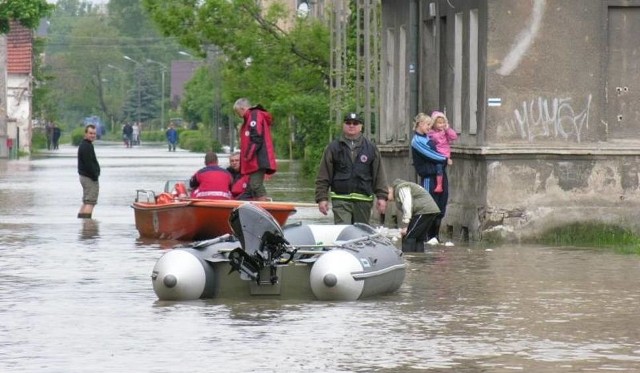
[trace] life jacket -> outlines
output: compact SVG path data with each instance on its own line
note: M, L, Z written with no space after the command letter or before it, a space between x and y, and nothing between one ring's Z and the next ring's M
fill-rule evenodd
M156 196L156 204L168 204L173 202L174 201L174 197L169 193L164 192Z
M185 185L183 182L179 182L175 184L174 189L175 193L175 197L180 198L185 198L189 195L187 195L187 190Z
M247 190L249 183L249 179L250 179L249 175L242 175L235 180L231 188L232 197L235 199L245 199L246 195L243 196Z

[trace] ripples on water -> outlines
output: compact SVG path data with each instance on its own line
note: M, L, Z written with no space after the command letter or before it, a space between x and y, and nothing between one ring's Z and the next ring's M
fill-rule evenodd
M397 372L412 371L499 372L503 371L564 372L601 370L640 371L640 329L638 283L640 270L638 258L588 250L525 246L501 246L488 251L479 247L434 248L423 254L407 255L408 269L406 281L397 293L359 302L322 302L260 298L203 300L187 302L157 302L149 277L156 260L176 243L138 239L130 206L137 188L160 190L166 179L186 178L202 165L202 155L183 152L170 153L151 147L127 149L98 143L97 151L103 170L100 199L92 221L76 219L81 193L75 167L75 149L64 147L53 157L8 162L0 159L0 372L201 372L374 371ZM312 181L298 181L296 165L285 162L269 185L273 195L312 203ZM292 220L331 223L314 208L301 208Z

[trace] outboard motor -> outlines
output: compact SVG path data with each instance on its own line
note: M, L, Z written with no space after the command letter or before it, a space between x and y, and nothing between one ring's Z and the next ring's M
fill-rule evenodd
M272 216L265 209L253 204L242 204L231 212L229 219L229 223L233 232L240 242L242 248L236 248L230 252L228 258L233 271L238 271L244 280L255 280L259 285L261 280L260 273L263 268L270 267L270 283L275 284L279 281L276 272L276 264L288 264L293 258L296 250L290 248L289 242L284 238L284 234L281 228Z

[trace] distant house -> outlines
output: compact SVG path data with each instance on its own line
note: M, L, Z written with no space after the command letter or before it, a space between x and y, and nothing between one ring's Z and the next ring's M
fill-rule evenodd
M14 148L26 152L30 152L32 127L31 118L31 102L32 92L31 88L33 59L33 31L15 21L11 21L10 32L6 35L7 49L7 137L12 140Z
M174 60L171 64L171 80L170 84L171 104L173 110L177 109L184 95L184 86L192 77L196 69L202 65L201 61Z

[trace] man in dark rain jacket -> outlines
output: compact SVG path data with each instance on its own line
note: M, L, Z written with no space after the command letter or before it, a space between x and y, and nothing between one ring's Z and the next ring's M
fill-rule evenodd
M355 113L349 113L344 117L343 133L340 137L329 144L325 149L316 180L315 200L321 213L327 215L329 208L329 196L331 201L335 224L369 223L374 198L377 199L376 208L381 215L385 213L388 191L385 173L382 165L380 153L376 145L362 135L363 120Z

